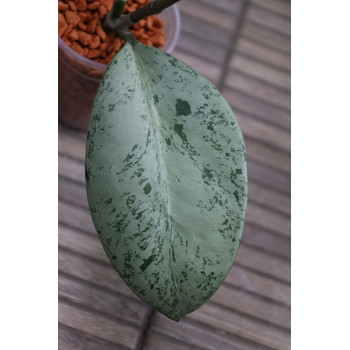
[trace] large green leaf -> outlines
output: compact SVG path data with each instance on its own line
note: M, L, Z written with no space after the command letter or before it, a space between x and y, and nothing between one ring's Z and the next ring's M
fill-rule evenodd
M86 182L89 204L93 221L105 251L112 264L129 287L142 299L168 317L175 320L199 307L217 290L232 266L241 238L244 222L247 199L247 180L245 147L242 134L232 111L220 93L204 78L184 63L164 52L138 43L127 43L110 64L102 80L93 107L87 140L86 155Z

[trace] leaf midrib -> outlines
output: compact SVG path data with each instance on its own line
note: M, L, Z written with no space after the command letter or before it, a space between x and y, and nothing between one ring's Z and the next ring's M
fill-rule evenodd
M135 58L136 64L139 68L138 70L140 74L140 79L142 83L145 87L145 98L150 111L152 116L155 121L157 128L152 128L157 130L155 130L154 134L157 135L157 141L160 157L164 171L164 180L166 189L167 197L167 213L168 215L167 220L169 224L170 232L170 243L171 247L174 247L172 218L171 211L172 213L171 197L170 192L168 188L169 179L168 172L164 158L164 154L162 145L161 140L165 143L165 141L160 131L161 129L160 116L157 109L154 105L150 88L146 78L147 76L147 71L145 68L141 58L138 55L134 49L134 44L132 45ZM174 273L172 267L172 258L170 253L169 256L169 266L172 276L171 280L175 289L177 294L178 289L175 282L173 277ZM178 305L176 310L179 312ZM137 43L135 45L143 45L138 43Z

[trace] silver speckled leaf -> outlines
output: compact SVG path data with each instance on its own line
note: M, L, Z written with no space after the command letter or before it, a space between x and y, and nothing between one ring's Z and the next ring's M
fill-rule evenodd
M231 268L241 239L247 202L247 178L245 145L239 126L230 107L213 85L187 65L167 53L139 43L127 43L111 62L102 80L93 106L86 147L86 184L90 209L93 221L107 256L124 281L141 299L173 320L177 320L201 306L218 288Z

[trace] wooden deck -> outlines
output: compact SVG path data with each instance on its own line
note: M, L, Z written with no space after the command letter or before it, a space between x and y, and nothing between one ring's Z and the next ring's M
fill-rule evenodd
M290 158L290 0L184 0L179 3L182 17L182 33L177 47L173 54L193 67L219 88L234 110L245 137L248 158L249 198L246 222L242 243L234 266L223 284L212 298L201 308L176 323L155 312L133 295L108 262L95 232L88 209L84 183L84 169L85 135L59 126L59 349L97 349L101 350L120 349L169 350L200 349L290 349Z

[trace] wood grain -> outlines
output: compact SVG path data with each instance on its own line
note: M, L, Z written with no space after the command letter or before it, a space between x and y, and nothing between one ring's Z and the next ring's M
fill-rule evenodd
M72 304L66 302L62 300L59 300L58 317L60 323L67 326L110 341L123 346L129 349L134 349L137 343L140 332L136 327L132 327L120 321L113 319L109 319L91 311L78 308Z
M250 75L242 74L241 72L230 70L227 76L226 85L237 90L248 93L263 100L282 107L283 108L290 109L291 105L291 101L290 92L282 90L277 87L267 84L260 80L255 78Z
M233 109L236 114L239 112L241 115L252 116L259 120L268 124L276 126L286 130L286 131L290 132L290 111L280 107L274 104L260 99L250 93L245 92L237 90L238 89L228 88L226 84L226 86L223 90L223 95L231 105Z
M245 350L267 350L268 348L259 344L250 342L246 340L223 331L213 328L211 328L202 323L194 321L186 317L177 324L175 326L172 321L167 319L162 315L156 312L152 322L152 326L150 332L150 336L156 337L158 333L169 337L193 346L199 347L202 349L211 349L230 350L234 349Z
M251 5L249 8L247 15L247 20L258 24L271 29L272 30L283 33L284 34L290 36L291 32L291 27L290 18L281 15L257 6Z
M260 26L251 22L246 21L243 26L242 35L245 39L249 39L260 44L280 51L289 55L291 51L291 43L290 38L288 38L284 35L275 31Z
M216 26L222 29L230 31L234 29L234 17L229 13L222 11L218 9L216 11L215 7L209 6L204 2L201 3L201 6L198 6L197 2L193 0L188 0L185 2L180 2L179 5L182 14L183 13L189 15L193 18L202 20L208 26ZM219 14L219 22L217 19Z
M287 71L291 71L291 60L290 55L266 47L258 43L242 38L240 38L237 45L237 53L243 54L261 61L265 63L265 64L274 65L274 66ZM281 2L280 0L276 1Z
M104 339L99 338L90 334L59 324L58 329L58 346L59 350L119 350L123 350L128 349L123 346L115 344Z
M263 322L251 319L222 308L217 307L211 304L205 304L204 306L188 316L189 318L222 330L231 334L242 337L274 349L290 349L290 332L286 330L282 330Z
M290 19L291 5L289 1L274 0L251 0L251 4L257 5L263 8L282 15Z
M291 80L290 73L286 72L280 71L249 58L236 55L232 57L231 64L232 68L238 71L259 79L271 85L284 90L289 91L291 84Z
M101 312L114 318L126 321L136 326L141 328L146 319L149 308L146 304L136 302L130 299L114 293L99 289L91 285L84 284L68 275L59 274L58 293L61 298L83 306L89 307L97 311Z

